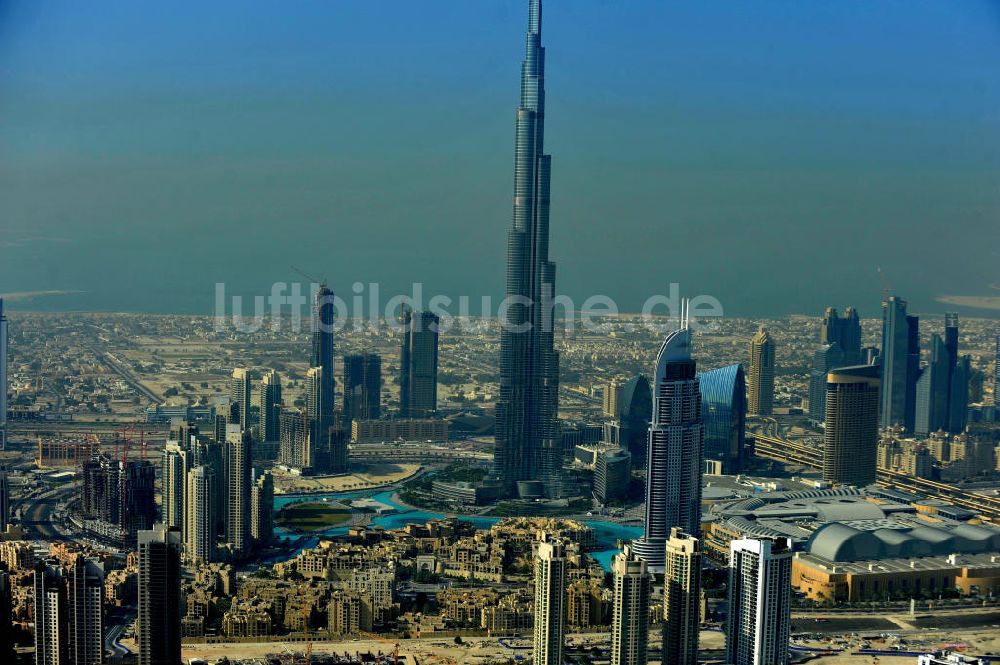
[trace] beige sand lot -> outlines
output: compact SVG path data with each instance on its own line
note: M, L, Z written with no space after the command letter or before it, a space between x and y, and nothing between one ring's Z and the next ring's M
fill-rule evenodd
M411 477L420 470L421 465L414 463L381 463L356 466L352 473L338 476L302 477L275 469L274 474L275 490L277 494L286 493L313 492L317 493L367 489L400 482Z

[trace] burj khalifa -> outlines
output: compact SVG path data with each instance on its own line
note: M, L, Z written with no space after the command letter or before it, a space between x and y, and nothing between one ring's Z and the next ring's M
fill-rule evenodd
M559 358L553 346L552 300L554 291L555 265L548 259L551 156L544 154L544 69L545 49L541 46L542 0L529 0L529 16L525 57L521 67L520 103L516 115L513 223L508 235L505 313L501 311L501 372L499 396L496 405L496 437L494 472L507 496L535 497L544 496L555 498L562 495L562 452L557 414Z

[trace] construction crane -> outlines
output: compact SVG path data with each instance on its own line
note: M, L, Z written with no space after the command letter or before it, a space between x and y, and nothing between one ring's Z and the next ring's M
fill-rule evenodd
M883 271L880 266L875 266L881 283L883 294L883 300L887 302L891 292L891 287L886 278Z
M301 276L313 283L319 284L321 287L325 287L327 284L327 280L317 278L294 266L290 266L292 270Z

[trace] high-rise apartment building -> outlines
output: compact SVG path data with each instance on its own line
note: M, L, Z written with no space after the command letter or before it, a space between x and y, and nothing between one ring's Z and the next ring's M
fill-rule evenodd
M861 487L874 483L876 479L876 456L879 437L878 408L880 393L879 367L870 364L836 369L827 375L826 413L822 465L822 472L824 481Z
M227 465L228 498L226 528L226 540L233 555L238 558L246 553L250 545L249 531L250 501L250 483L252 464L249 430L239 431L231 425L227 430L227 444L226 449Z
M323 415L324 386L326 382L324 368L316 366L308 369L306 373L305 388L305 412L307 419L310 452L308 456L310 468L315 464L314 451L326 445L332 420L332 412L329 417Z
M6 532L10 522L11 509L8 473L6 465L0 465L0 533Z
M438 316L430 312L415 312L406 307L403 312L403 336L401 349L400 378L400 418L425 418L434 414L437 409L438 342L440 320Z
M701 396L695 361L691 356L692 339L686 316L682 315L681 328L669 334L660 349L655 370L652 423L649 428L644 537L633 542L634 554L647 562L651 572L659 573L663 570L666 542L675 526L695 536L700 533L701 503L701 483L704 460L704 431Z
M104 595L104 570L101 564L77 554L67 569L66 577L68 588L67 599L68 621L67 639L69 663L73 665L101 665L104 661L103 607Z
M78 554L65 569L51 561L36 564L34 577L35 665L101 665L103 661L103 623L104 573L101 565Z
M789 661L792 549L791 542L785 538L771 539L743 539L731 541L730 548L729 589L729 611L726 636L727 663L734 665L787 665Z
M747 373L748 401L748 413L753 415L768 416L773 413L775 361L775 342L762 325L751 340L749 347L749 361Z
M270 471L255 469L252 481L251 496L251 537L256 545L267 545L273 539L273 526L274 492L273 477Z
M648 658L649 609L652 581L646 562L633 556L631 549L627 544L622 553L614 557L612 564L613 584L613 602L611 636L611 665L646 665Z
M238 423L242 429L247 429L251 426L250 415L252 386L251 373L249 369L243 368L237 368L232 371L231 380L231 402L236 404L236 414L238 418Z
M533 665L563 665L564 636L566 623L567 581L567 563L565 543L543 532L535 556L535 589L533 643Z
M138 598L137 639L139 654L139 665L176 665L181 662L181 534L179 530L157 523L152 530L140 532L138 539Z
M883 428L902 424L907 432L913 433L915 424L916 385L920 368L919 333L919 318L907 315L907 302L896 296L890 296L883 304L882 348L880 355L881 376L880 421Z
M276 371L272 370L263 375L260 386L259 395L259 430L261 440L267 442L278 442L280 437L280 424L279 420L282 401L282 385L280 376Z
M69 617L66 586L63 571L53 563L42 561L36 564L33 579L33 607L35 650L35 665L66 665L68 661Z
M506 296L509 303L501 333L499 397L496 402L494 472L506 495L535 495L537 482L549 497L562 496L562 447L557 413L559 374L559 357L553 346L552 304L554 296L555 264L549 260L549 198L551 158L545 154L543 144L545 108L544 75L545 51L541 44L542 22L542 0L529 0L529 14L525 56L521 69L521 95L516 122L513 224L508 234Z
M282 410L280 417L280 433L279 460L281 464L289 468L304 472L311 470L313 466L312 446L309 429L309 421L306 413L295 409Z
M616 419L619 409L619 401L622 393L623 381L615 377L603 387L602 408L603 415Z
M161 456L161 520L169 526L184 530L187 475L190 468L191 451L182 448L182 444L175 441L168 441Z
M186 505L187 511L184 534L184 553L187 560L196 565L212 562L215 558L216 522L214 511L217 478L211 466L202 465L189 470L186 486L187 490Z
M697 665L700 624L700 607L702 548L698 539L674 527L667 542L664 569L663 608L663 648L661 660L664 665Z
M350 423L356 420L378 420L381 416L381 359L377 354L370 353L344 356L343 411L342 416L345 429L350 430Z

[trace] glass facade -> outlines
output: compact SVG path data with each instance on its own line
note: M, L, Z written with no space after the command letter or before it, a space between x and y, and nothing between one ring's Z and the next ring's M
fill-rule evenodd
M742 469L745 445L746 385L744 371L739 363L699 374L703 418L705 427L705 458L721 461L723 465L723 471L728 474L737 473Z

